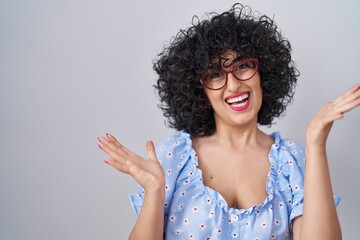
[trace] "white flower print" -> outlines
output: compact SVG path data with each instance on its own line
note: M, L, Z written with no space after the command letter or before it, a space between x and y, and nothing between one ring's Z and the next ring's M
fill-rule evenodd
M260 240L260 237L256 237L252 240Z
M191 181L187 179L184 181L184 185L188 185L190 182Z
M290 205L292 204L292 199L290 198L287 199L287 204Z
M193 176L193 172L191 171L189 172L188 173L189 176Z
M170 187L167 183L165 186L165 191L168 191Z
M186 157L186 154L182 154L181 157L183 159L187 158Z
M173 154L171 151L167 153L167 158L170 158L168 159L172 158Z
M167 169L166 173L168 177L169 176L171 175L171 169Z
M264 221L263 223L262 221L261 227L263 228L267 228L267 226L268 226L266 221Z
M260 214L260 210L258 208L256 211L257 216L258 215Z
M186 192L184 191L180 192L179 195L180 197L184 197Z
M274 169L276 166L275 164L272 164L271 167L272 168Z
M179 204L178 209L181 210L184 208L184 204L180 203L182 204Z
M296 155L298 153L296 152L298 151L294 150L293 149L292 154Z
M222 229L218 228L216 232L217 232L217 235L221 235L222 231Z
M206 202L207 204L211 204L212 202L210 198L208 198L210 197L206 198Z
M176 141L174 144L174 146L178 146L180 144L179 141Z
M195 239L195 235L191 233L189 235L189 239Z
M188 225L189 223L189 219L187 218L186 217L183 221L184 226L185 225Z
M294 191L299 191L300 189L299 185L297 183L294 187Z
M175 233L177 234L175 235L180 235L182 233L180 229L176 229Z
M206 236L205 239L206 240L211 240L211 237L210 236Z
M287 163L289 166L293 166L293 160L291 159L287 161Z
M198 213L199 209L199 208L195 206L195 207L192 208L192 212L194 213Z
M232 238L238 238L238 234L235 230L233 233L232 231Z
M160 151L164 151L165 150L165 146L163 145L161 146L160 147Z
M283 173L282 172L280 169L276 172L279 174Z
M209 217L211 218L214 217L215 213L216 212L212 211L209 213Z
M271 240L275 240L276 239L276 235L274 234L271 235Z
M201 225L200 223L200 226L201 230L205 230L206 226L203 222Z
M275 217L274 223L276 226L280 226L281 224L280 220L276 218Z
M182 163L178 163L178 168L180 168L184 165Z
M170 219L170 222L175 222L176 218L176 216L175 215L171 215L169 219Z
M268 209L270 210L268 211L273 211L273 206L274 205L270 204Z
M284 203L285 202L281 201L279 203L279 207L282 211L284 208Z
M164 203L164 208L168 208L169 207L169 203L167 202Z
M288 143L289 145L293 145L293 141L291 140L289 140Z

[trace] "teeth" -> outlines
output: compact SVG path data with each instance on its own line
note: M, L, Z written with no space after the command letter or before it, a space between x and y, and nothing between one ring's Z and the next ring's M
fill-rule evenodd
M246 102L244 103L233 104L230 106L235 107L242 107L246 105Z
M230 104L235 102L239 102L247 98L248 98L248 94L246 94L239 96L239 97L227 99L226 102Z

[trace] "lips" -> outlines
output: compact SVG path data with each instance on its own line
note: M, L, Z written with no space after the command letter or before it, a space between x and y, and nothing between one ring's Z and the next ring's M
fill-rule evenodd
M225 97L225 101L230 107L230 108L236 111L242 111L248 108L248 107L250 103L250 92L244 92L240 93L234 94L226 98Z

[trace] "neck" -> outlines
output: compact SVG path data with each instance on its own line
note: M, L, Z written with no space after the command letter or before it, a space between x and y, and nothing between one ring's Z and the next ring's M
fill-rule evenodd
M223 144L229 147L233 147L239 149L243 149L249 146L256 146L261 143L261 139L265 134L257 128L257 122L253 121L252 122L243 126L217 125L216 129L213 136L220 144Z

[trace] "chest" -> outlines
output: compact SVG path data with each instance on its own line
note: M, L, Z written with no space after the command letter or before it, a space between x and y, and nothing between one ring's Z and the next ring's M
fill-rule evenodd
M268 194L266 190L266 184L268 173L270 168L270 164L266 153L259 152L255 154L250 154L246 156L238 156L235 154L214 154L216 153L209 154L206 152L202 152L199 156L199 167L202 171L203 179L204 184L219 193L226 201L229 207L241 209L246 209L264 202Z

